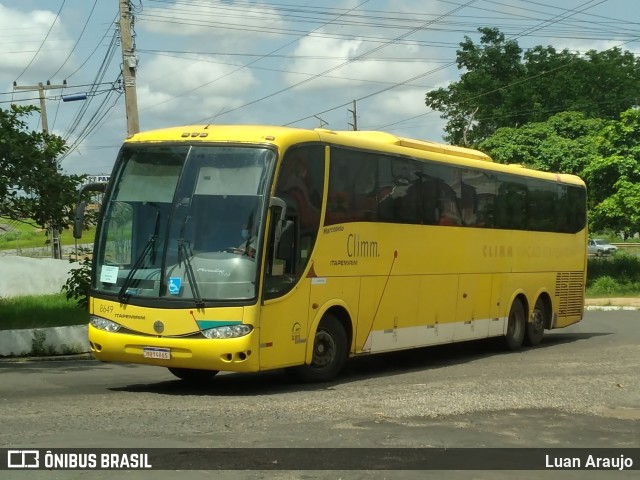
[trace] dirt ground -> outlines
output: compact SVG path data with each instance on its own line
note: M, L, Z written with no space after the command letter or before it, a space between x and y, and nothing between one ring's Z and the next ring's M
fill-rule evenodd
M585 299L585 306L620 306L633 307L640 308L640 298L599 298L595 299Z

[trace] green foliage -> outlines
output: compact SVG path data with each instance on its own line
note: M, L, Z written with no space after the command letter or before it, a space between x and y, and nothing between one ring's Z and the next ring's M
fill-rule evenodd
M52 294L54 295L30 296L23 296L7 298L0 298L0 330L17 329L41 328L88 324L88 310L80 310L75 303L68 301L63 294Z
M90 251L86 249L80 249L82 254L86 254L78 267L70 270L68 279L62 287L62 291L67 293L65 293L67 300L74 299L78 307L88 312L88 298L90 287L90 277L92 261L88 254Z
M594 197L594 202L591 227L594 231L607 228L624 233L627 238L640 231L640 109L631 109L622 113L619 121L608 123L597 140L600 156L590 163L583 171L583 175L590 188L590 195Z
M48 230L37 227L32 220L15 221L4 217L0 217L0 224L7 224L14 230L6 233L0 233L0 250L15 249L20 249L24 255L25 253L23 249L45 247L48 242ZM94 241L95 227L95 214L85 217L85 233L82 238L81 242L86 243L90 243ZM63 246L71 246L75 244L75 240L70 229L63 229L60 236L60 241Z
M536 169L546 171L580 174L598 156L598 145L596 139L608 122L600 119L588 119L584 114L577 112L562 112L543 122L532 122L518 128L506 127L498 129L495 133L479 144L478 148L487 153L498 163L518 163Z
M640 256L627 254L623 252L619 252L612 256L607 258L589 258L587 272L587 292L588 296L609 296L614 295L618 296L633 295L637 295L640 290Z
M588 259L587 280L587 287L593 286L592 284L602 278L611 278L622 284L631 284L640 282L640 257L635 255L630 255L623 252L619 252L610 257L600 258L597 257Z
M565 50L559 52L550 46L538 46L523 54L515 40L509 40L496 28L480 28L480 44L475 44L468 36L460 45L457 55L457 67L463 71L458 82L453 82L446 88L440 88L427 93L425 99L426 106L442 113L441 117L447 120L445 139L455 145L474 146L491 136L501 127L518 127L531 122L543 122L556 113L566 111L582 112L587 118L618 119L621 112L639 104L640 90L640 61L631 53L615 48L600 52L592 50L583 55Z
M620 289L620 285L616 280L611 277L607 276L603 276L594 281L589 289L589 292L594 295L606 295L619 294Z
M45 344L46 340L46 335L44 331L36 328L33 332L32 347L31 354L34 356L44 356L48 354L50 347Z
M76 201L77 187L82 180L82 176L64 175L56 158L67 150L65 144L61 137L44 132L28 131L27 124L23 119L37 111L37 107L12 105L9 110L0 109L0 216L7 217L16 220L31 218L41 227L52 225L59 229L69 225L73 207Z
M15 247L15 242L29 241L36 236L36 232L27 232L25 233L17 231L15 232L11 232L0 235L0 249L3 244L7 244L9 249Z

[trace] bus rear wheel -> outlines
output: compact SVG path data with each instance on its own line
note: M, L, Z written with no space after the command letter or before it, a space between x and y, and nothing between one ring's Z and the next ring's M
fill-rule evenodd
M178 368L168 367L168 369L173 375L182 380L186 381L190 383L195 383L206 382L212 379L219 371L213 370L202 370L196 369Z
M542 300L538 299L535 305L533 312L529 321L527 324L526 329L525 343L530 346L535 346L541 343L544 333L546 321L546 311L545 306Z
M504 340L506 348L513 351L519 349L522 345L524 340L526 327L527 324L526 319L525 310L520 299L515 299L512 305L509 313L507 331Z
M338 319L334 315L327 314L320 323L315 335L313 349L313 355L311 364L292 368L289 372L298 380L305 382L325 382L334 378L341 372L345 365L348 355L348 344L347 335L344 328Z

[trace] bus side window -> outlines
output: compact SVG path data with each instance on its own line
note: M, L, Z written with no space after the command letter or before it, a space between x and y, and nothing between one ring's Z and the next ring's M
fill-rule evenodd
M354 212L356 221L377 221L377 206L378 204L376 196L377 190L377 179L378 173L377 162L367 158L360 158L356 165L357 169L354 182Z
M428 175L424 175L422 183L422 220L425 225L434 225L438 224L439 217L438 208L438 180Z
M453 188L441 180L438 187L438 210L439 216L438 221L438 225L458 226L462 225L462 220L459 207L457 195Z
M526 213L528 190L526 185L522 185L505 179L501 179L496 200L496 220L498 228L518 230L522 230L526 229L527 223L527 211Z
M380 183L388 186L385 194L379 195L378 215L380 220L388 222L415 224L420 223L419 217L422 180L422 166L416 161L404 158L386 157L381 157L379 161L379 169Z

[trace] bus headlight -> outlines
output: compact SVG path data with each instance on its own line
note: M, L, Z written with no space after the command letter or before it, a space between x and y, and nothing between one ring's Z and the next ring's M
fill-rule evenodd
M90 321L91 325L100 330L108 332L117 332L121 327L121 325L114 322L98 316L90 315Z
M202 333L206 338L213 339L217 339L236 338L244 336L250 333L252 329L252 325L240 324L238 325L224 326L203 330Z

